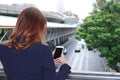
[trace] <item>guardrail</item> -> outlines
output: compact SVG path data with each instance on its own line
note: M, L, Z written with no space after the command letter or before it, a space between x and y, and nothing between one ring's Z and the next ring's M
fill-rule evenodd
M120 73L110 72L86 72L82 71L84 72L73 72L70 74L69 74L67 79L70 80L120 80ZM6 75L5 75L3 70L1 70L0 73L0 80L7 80Z
M6 36L8 32L9 31L5 32L5 33L0 40L0 42L1 44L3 40Z
M73 73L69 74L68 78L70 79L81 80L120 80L120 73L112 72L78 72L80 73L76 72L71 72Z

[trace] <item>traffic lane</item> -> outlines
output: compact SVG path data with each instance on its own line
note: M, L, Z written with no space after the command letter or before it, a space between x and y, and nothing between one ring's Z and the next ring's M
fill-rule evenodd
M102 58L98 56L100 55L97 53L92 52L94 51L88 51L88 49L87 48L81 49L81 52L76 53L75 50L76 45L77 46L81 46L81 45L80 41L74 40L68 44L70 45L65 46L68 52L65 56L67 60L69 65L72 67L72 71L79 71L77 72L84 71L100 71L105 72L106 71L106 67L104 62Z
M70 44L65 46L67 50L67 54L65 56L67 60L69 65L72 67L71 71L75 71L81 68L82 67L78 67L78 65L83 65L80 63L85 62L81 60L83 60L81 56L82 55L81 51L79 52L75 52L76 46L81 46L79 42L80 41L74 40L73 40L67 44Z
M66 56L66 60L67 58L69 61L69 59L72 55L74 52L74 50L77 44L77 40L73 39L69 41L68 40L67 44L63 45L66 49L67 50L67 54L64 56Z
M106 72L108 68L108 67L104 61L104 60L101 56L100 58L98 53L94 53L94 51L88 51L87 56L86 54L87 59L86 57L87 60L86 61L85 70L88 71L93 71L102 72Z

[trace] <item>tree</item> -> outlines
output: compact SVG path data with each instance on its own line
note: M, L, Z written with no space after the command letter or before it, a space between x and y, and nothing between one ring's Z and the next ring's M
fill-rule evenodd
M120 3L118 2L105 2L104 7L100 7L99 10L96 10L91 13L90 16L86 17L83 22L80 26L80 27L76 32L76 39L80 40L81 38L85 39L85 40L87 44L87 46L89 50L94 50L92 49L97 48L101 53L101 57L106 57L108 64L111 68L117 70L118 68L117 63L120 63Z

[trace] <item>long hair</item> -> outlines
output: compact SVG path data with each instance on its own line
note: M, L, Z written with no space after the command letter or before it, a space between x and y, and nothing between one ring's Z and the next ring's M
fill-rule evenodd
M10 42L6 44L9 48L15 48L19 50L22 49L26 48L30 46L35 43L39 43L43 44L45 42L46 26L47 21L46 20L42 13L36 8L32 7L28 7L30 8L27 8L22 11L18 17L18 18L15 29L14 29L13 33L9 36L10 40Z

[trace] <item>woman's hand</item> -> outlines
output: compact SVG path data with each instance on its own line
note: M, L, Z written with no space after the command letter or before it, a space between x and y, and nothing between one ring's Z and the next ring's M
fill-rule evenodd
M62 56L56 59L54 59L54 63L57 64L62 64L60 65L65 64L67 64L67 62L63 53L60 55Z

